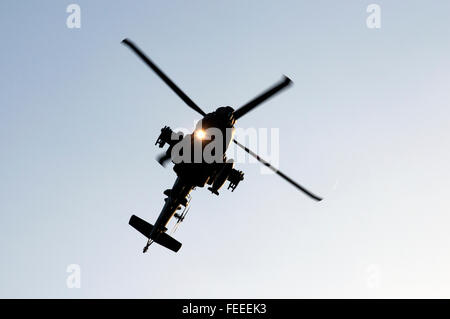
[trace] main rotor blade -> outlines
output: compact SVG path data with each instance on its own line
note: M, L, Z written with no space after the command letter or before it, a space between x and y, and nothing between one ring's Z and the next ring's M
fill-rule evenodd
M122 43L127 46L135 52L154 72L174 91L187 105L197 112L203 116L206 114L203 110L190 99L178 86L159 69L138 47L128 39L123 39Z
M166 152L157 156L156 158L159 164L163 166L163 167L167 167L166 166L169 160L171 160L170 152L168 155Z
M279 92L283 89L292 84L292 82L288 77L284 76L283 80L281 81L277 84L264 92L238 109L234 112L234 116L237 120L238 119L256 107L263 102Z
M250 154L263 164L272 170L287 181L300 190L309 196L313 199L317 201L321 201L323 199L309 191L299 184L293 180L277 169L269 163L260 157L255 153L240 143L233 139L233 142Z

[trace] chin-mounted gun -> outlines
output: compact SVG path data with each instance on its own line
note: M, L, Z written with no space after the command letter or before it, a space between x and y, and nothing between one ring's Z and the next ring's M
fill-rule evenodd
M244 173L241 171L237 170L233 168L230 173L227 179L230 183L227 189L231 189L232 193L234 191L237 186L244 178Z

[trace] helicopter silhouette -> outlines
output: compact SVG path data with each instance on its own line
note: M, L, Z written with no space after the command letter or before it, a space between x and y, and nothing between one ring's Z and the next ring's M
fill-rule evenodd
M158 162L164 166L170 161L174 162L173 169L177 176L172 188L164 191L165 203L154 225L149 223L135 215L130 216L129 224L148 239L143 251L145 253L153 241L175 252L183 245L167 233L167 225L173 216L177 219L175 230L184 219L189 211L191 198L190 194L193 189L210 185L208 189L214 194L219 195L219 190L227 180L229 184L228 189L234 190L244 177L244 173L234 168L234 162L226 157L225 152L232 142L241 148L295 187L316 201L323 200L305 188L280 171L255 153L234 139L234 126L237 120L279 92L292 84L291 80L286 76L278 83L236 110L229 106L220 107L208 114L195 103L132 42L127 38L121 42L128 47L138 55L146 65L150 67L188 106L204 117L197 124L193 133L184 135L179 132L173 132L171 128L167 126L163 127L155 144L161 148L168 144L168 150L157 158ZM191 152L185 151L191 149L205 151L213 142L217 147L211 150L212 161L203 156L195 158L198 152ZM210 130L214 130L215 134L210 134Z

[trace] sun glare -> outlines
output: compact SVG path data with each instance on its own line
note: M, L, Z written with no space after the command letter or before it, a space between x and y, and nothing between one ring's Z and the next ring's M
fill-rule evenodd
M200 129L199 131L198 129L195 133L195 135L198 139L202 140L204 139L206 135L205 131Z

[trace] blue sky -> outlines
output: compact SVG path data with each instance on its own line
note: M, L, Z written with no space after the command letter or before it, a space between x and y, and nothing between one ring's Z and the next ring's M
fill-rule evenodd
M349 1L133 1L77 1L81 8L81 29L66 28L66 7L72 2L56 1L1 1L0 31L2 36L0 114L0 254L0 297L80 298L129 297L145 298L248 297L450 297L449 221L450 159L449 143L450 3L443 1L376 1ZM172 186L175 176L171 169L162 169L154 159L160 150L152 144L164 125L190 128L198 117L120 42L125 36L133 40L202 108L209 111L223 105L239 106L287 74L294 82L294 86L243 118L237 126L280 129L280 169L326 199L317 204L276 176L261 174L258 164L240 164L246 178L233 193L224 190L218 198L202 188L195 190L189 215L174 236L184 244L178 255L156 246L146 256L140 252L146 240L126 223L132 213L154 222L163 205L163 190ZM366 28L367 8L372 2L381 5L381 29ZM68 264L81 266L81 289L69 289L66 285Z

